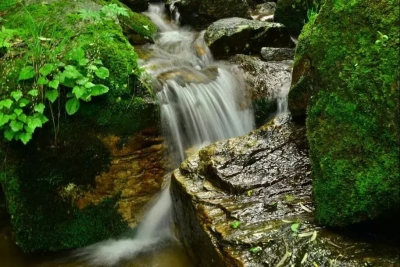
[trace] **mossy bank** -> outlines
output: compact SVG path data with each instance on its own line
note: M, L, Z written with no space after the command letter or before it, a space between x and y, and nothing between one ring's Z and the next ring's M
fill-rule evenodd
M138 79L142 72L137 64L137 54L124 33L126 28L150 41L156 30L155 25L146 17L126 9L117 1L28 1L21 3L14 1L5 1L0 7L2 29L0 33L0 100L10 99L3 103L1 117L7 116L7 122L2 122L1 158L2 162L0 181L7 200L7 207L12 219L16 241L24 251L52 251L80 247L123 233L129 228L118 210L117 205L121 191L115 190L93 203L89 202L79 209L75 202L81 194L92 189L96 184L95 178L108 171L112 164L111 159L119 153L110 151L110 145L104 141L110 135L117 144L116 150L121 150L130 142L135 149L141 149L140 144L136 144L130 136L141 131L158 125L158 108L149 90ZM20 105L13 110L18 114L17 120L6 110L13 105ZM67 69L74 71L67 73L67 78L60 78ZM123 16L124 31L119 20ZM72 88L67 84L72 81L76 83ZM11 119L15 119L15 124L8 124ZM34 115L32 120L28 123L27 118Z
M310 148L314 194L316 205L316 217L320 223L331 226L343 226L377 218L386 214L397 215L399 208L399 109L398 58L399 36L398 27L399 21L397 1L385 0L374 1L360 0L338 1L326 1L319 14L315 17L303 28L296 52L292 86L289 96L289 107L297 115L307 114L307 132Z

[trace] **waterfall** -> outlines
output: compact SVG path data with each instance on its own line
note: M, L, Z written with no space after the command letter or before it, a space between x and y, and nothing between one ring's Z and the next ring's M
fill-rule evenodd
M177 22L166 20L165 15L164 4L150 5L149 10L146 14L151 18L161 31L156 39L155 44L146 48L148 55L146 61L140 62L141 66L146 69L147 76L142 79L151 82L160 106L163 132L170 151L174 169L190 154L196 152L202 147L212 142L244 134L252 130L254 126L253 114L250 102L243 91L245 87L241 73L237 68L214 61L210 52L203 39L204 32L196 33L187 28L180 28ZM172 203L168 185L159 195L147 212L137 229L135 236L131 238L102 242L77 251L76 255L90 264L96 266L112 266L123 260L127 260L141 254L164 246L174 240L171 224L171 211ZM176 8L173 13L175 19L180 18Z

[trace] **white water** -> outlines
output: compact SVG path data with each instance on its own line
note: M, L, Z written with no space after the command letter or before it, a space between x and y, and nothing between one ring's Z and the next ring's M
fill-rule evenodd
M147 14L157 25L161 31L154 45L148 48L151 52L150 58L141 64L149 74L161 108L162 125L166 139L171 151L175 167L186 158L187 154L192 153L212 142L244 134L253 129L254 121L251 106L242 91L245 87L239 70L232 67L215 62L203 39L204 33L198 33L185 29L179 28L177 23L173 21L169 22L165 20L163 5L151 5ZM135 236L131 238L102 242L77 251L76 255L90 264L96 266L114 266L121 261L134 258L142 253L158 249L174 239L171 224L171 211L172 203L168 185L160 194L146 214L137 229ZM175 9L174 18L180 18Z

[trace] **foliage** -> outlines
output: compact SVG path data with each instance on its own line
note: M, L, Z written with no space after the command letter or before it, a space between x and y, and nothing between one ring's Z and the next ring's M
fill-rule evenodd
M398 50L399 42L397 25L399 21L394 4L387 0L373 1L340 1L331 2L327 1L321 10L315 22L307 24L301 33L296 51L294 72L306 59L311 64L309 71L304 73L301 81L307 81L300 87L308 93L307 127L312 169L314 197L316 202L316 216L319 222L331 226L342 226L375 218L383 213L389 213L393 210L398 210L399 204L400 179L398 169L399 146L398 83Z
M1 27L0 36L0 48L10 48L11 46L10 40L12 39L15 33L15 31L11 29L7 29L3 26Z
M236 220L231 223L231 227L234 229L236 229L240 226L241 222Z
M89 22L102 24L104 20L113 20L113 21L117 20L118 16L129 16L126 8L121 7L116 4L110 4L102 7L99 11L95 11L84 9L82 9L78 10L80 17L84 20L88 20Z

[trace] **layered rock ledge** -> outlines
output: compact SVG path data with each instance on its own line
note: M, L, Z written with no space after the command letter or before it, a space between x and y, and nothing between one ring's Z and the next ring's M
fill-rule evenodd
M173 172L171 184L172 197L174 202L174 218L182 243L196 266L312 266L391 266L398 263L397 249L376 242L372 242L322 228L315 223L313 213L314 207L311 195L311 184L307 142L305 138L305 127L291 123L288 118L281 119L270 122L259 129L241 137L218 142L204 148L181 164L180 168Z

